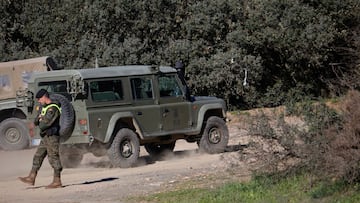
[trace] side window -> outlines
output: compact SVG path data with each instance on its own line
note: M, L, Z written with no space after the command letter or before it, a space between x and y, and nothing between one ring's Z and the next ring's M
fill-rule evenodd
M11 85L9 75L0 75L0 92L7 92L11 91Z
M123 99L123 92L122 81L120 80L107 80L105 81L91 81L89 84L92 100L96 102L101 102L118 101Z
M159 85L160 97L174 97L182 95L182 92L180 87L174 75L161 75L163 76L159 76Z
M47 90L48 92L53 93L61 94L65 96L70 102L71 100L71 95L68 93L67 88L67 81L63 80L62 81L58 81L44 82L40 82L38 85L40 90L42 88Z
M148 99L152 99L153 97L153 93L152 82L150 78L133 78L130 80L131 84L133 99L135 100Z

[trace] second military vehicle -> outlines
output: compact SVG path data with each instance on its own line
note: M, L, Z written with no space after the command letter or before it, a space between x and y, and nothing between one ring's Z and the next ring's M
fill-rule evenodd
M4 62L0 63L0 149L7 150L17 150L29 147L31 144L29 137L28 128L24 121L27 116L27 111L25 108L16 106L16 92L19 90L24 90L27 88L29 79L34 72L44 72L59 69L52 57L44 56L46 57L42 57L27 59Z

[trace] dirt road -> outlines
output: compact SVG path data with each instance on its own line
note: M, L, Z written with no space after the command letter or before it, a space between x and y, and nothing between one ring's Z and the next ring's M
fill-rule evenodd
M58 189L45 189L45 186L49 184L52 180L52 170L47 160L45 160L36 180L35 186L29 186L19 181L16 177L27 175L31 167L33 154L35 153L35 149L31 149L18 151L0 151L0 161L1 165L0 180L0 203L11 202L25 202L29 203L46 202L60 202L64 203L77 202L124 202L124 198L131 196L159 191L165 186L171 184L175 184L179 181L192 178L204 174L215 173L224 170L222 154L208 155L210 154L200 154L197 150L197 145L193 143L188 143L181 140L177 142L174 153L159 161L152 161L142 147L138 167L124 169L118 168L111 168L107 157L96 158L90 154L86 154L79 168L71 169L64 169L62 176L62 182L65 187ZM230 134L234 134L230 128Z

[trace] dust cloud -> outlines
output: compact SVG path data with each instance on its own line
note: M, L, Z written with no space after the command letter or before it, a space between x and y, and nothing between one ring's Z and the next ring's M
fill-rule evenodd
M140 148L140 155L136 165L134 166L137 167L152 164L158 161L166 161L180 159L193 156L194 155L199 154L196 143L189 143L184 140L177 140L175 148L173 152L170 151L166 153L160 157L154 158L149 156L149 155L146 151L143 146L141 147ZM90 153L86 153L81 163L78 167L82 168L86 167L91 168L112 168L112 166L109 159L105 154L105 156L97 157Z
M7 180L11 177L26 176L31 169L33 156L36 150L36 146L34 148L22 150L14 151L8 151L0 150L0 161L1 165L0 176L0 181ZM174 152L168 152L163 156L156 159L150 157L143 147L141 147L140 154L136 167L152 164L159 161L166 161L180 159L193 156L199 154L196 143L188 143L184 140L178 140L175 147ZM87 152L78 168L113 168L107 156L97 157ZM46 157L39 172L39 176L41 174L51 175L52 170L47 158Z
M0 176L0 181L7 180L9 180L9 177L18 176L23 176L28 175L31 169L32 165L32 158L35 153L36 148L32 148L32 149L21 150L15 151L6 151L0 150L0 161L1 165ZM49 168L50 166L48 163L47 159L45 159L42 168Z

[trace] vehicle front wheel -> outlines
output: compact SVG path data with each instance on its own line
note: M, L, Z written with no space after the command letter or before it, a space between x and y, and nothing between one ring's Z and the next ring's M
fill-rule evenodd
M229 140L229 134L228 129L225 122L222 118L214 116L211 116L206 122L205 128L204 128L202 136L199 143L199 150L211 154L224 152Z
M17 150L24 149L29 147L29 134L25 122L18 118L9 118L1 122L0 127L0 148L1 148L5 150Z
M117 133L113 140L112 144L108 150L108 156L110 160L110 161L114 167L127 168L134 166L139 156L140 151L140 147L139 140L136 134L131 130L127 128L121 128Z

